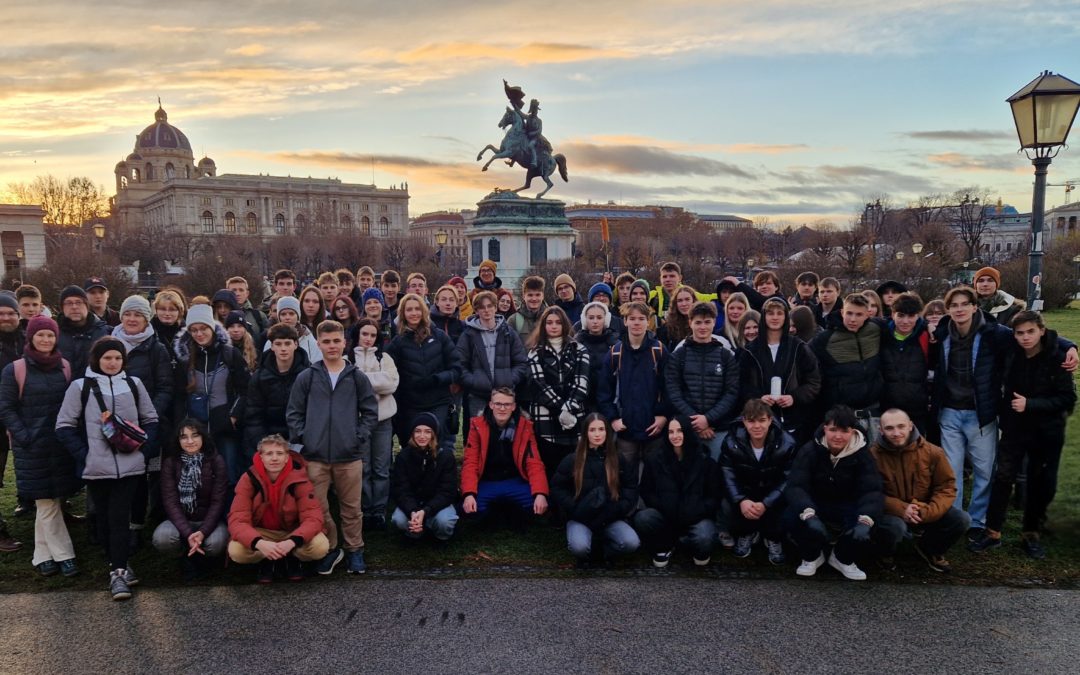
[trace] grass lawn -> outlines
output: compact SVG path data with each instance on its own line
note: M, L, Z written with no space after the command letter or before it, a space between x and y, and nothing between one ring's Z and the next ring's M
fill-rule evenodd
M870 579L907 583L927 583L1033 585L1063 588L1080 586L1080 425L1071 420L1062 459L1057 496L1049 511L1049 533L1044 541L1050 557L1042 562L1030 561L1016 546L1020 513L1011 510L1005 532L1006 546L976 557L959 544L949 554L955 571L946 577L929 571L909 546L903 544L897 558L899 571L888 573L869 568ZM466 576L571 576L575 574L562 530L539 524L521 534L505 530L490 531L459 524L459 532L448 546L438 548L428 543L406 543L386 532L365 532L366 556L372 577L388 575L425 577ZM0 491L0 508L12 533L25 547L17 553L0 554L0 593L84 589L105 592L107 568L99 549L88 544L85 526L75 525L70 528L82 574L72 579L40 577L30 566L33 544L33 519L17 520L9 516L15 507L13 470L9 459L5 488ZM668 573L707 576L769 576L794 577L794 562L780 569L769 566L757 548L749 559L739 561L726 551L715 554L712 565L703 571L686 564L686 555L676 555ZM146 530L144 545L131 561L146 587L182 586L177 562L160 558L149 545L151 530ZM1048 312L1047 323L1063 335L1080 344L1080 308ZM246 584L253 581L253 571L230 564L203 585ZM643 574L652 571L647 555L640 554L620 564L618 574ZM340 568L333 578L322 583L343 583L345 576ZM829 570L818 575L827 578L839 578ZM81 508L81 496L74 501ZM796 557L789 549L789 559Z

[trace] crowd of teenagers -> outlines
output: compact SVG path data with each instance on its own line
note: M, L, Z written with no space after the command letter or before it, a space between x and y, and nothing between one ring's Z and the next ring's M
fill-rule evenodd
M928 303L896 281L845 296L837 280L803 272L788 296L774 272L759 272L749 284L729 276L704 293L684 284L677 263L664 263L657 286L625 274L592 284L583 298L567 273L555 278L552 298L543 277L525 277L519 290L503 288L495 262L484 261L471 285L457 275L431 293L423 274L327 272L301 290L291 270L276 272L265 307L252 306L247 279L232 277L211 297L187 298L175 288L124 298L116 310L100 277L64 288L53 311L32 285L0 294L0 421L4 428L3 464L12 453L19 517L34 517L33 567L43 576L79 574L68 523L84 520L109 564L109 594L125 600L139 580L129 561L147 531L160 555L175 557L189 580L209 574L224 558L254 566L258 582L332 574L339 564L354 575L366 572L364 531L383 528L440 545L471 520L523 531L539 519L565 529L567 547L579 566L605 565L642 547L661 568L677 553L705 567L719 547L745 559L759 542L774 566L791 559L799 576L812 576L826 563L848 579L863 580L869 564L892 569L896 547L909 545L937 573L951 570L946 554L960 539L977 554L998 548L1014 486L1022 486L1021 548L1034 559L1047 556L1040 536L1055 489L1067 418L1075 403L1076 348L1001 288L999 272L989 267ZM0 552L22 550L0 518ZM86 515L73 514L69 498L85 488Z

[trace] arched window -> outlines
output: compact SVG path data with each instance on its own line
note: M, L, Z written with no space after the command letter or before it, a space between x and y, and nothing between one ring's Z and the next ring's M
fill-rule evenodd
M165 177L170 180L175 178L175 171L173 163L167 163L165 167Z
M1068 220L1068 231L1071 233L1075 231L1077 223L1077 216L1070 216Z
M375 236L381 237L385 237L389 236L389 220L385 217L381 217L378 222L378 228Z
M248 234L257 234L258 230L257 215L253 212L249 212L246 217L246 228Z
M347 215L343 215L340 221L341 228L347 231L352 231L353 227L353 222L351 217Z
M224 229L226 234L236 234L236 220L235 216L233 212L226 212L224 220Z
M212 211L204 211L202 214L202 225L204 233L214 233L214 217Z
M286 220L284 214L277 213L274 218L274 225L275 233L279 235L284 235L286 231Z
M141 176L139 168L133 168L131 171L131 177L133 182L140 182L140 178Z
M154 174L153 165L147 162L145 169L145 176L148 181L154 180Z
M360 233L365 236L370 236L371 232L371 222L369 216L362 216L360 223Z
M294 220L294 225L296 233L303 233L306 228L306 218L302 214L296 216Z
M121 176L120 179L120 183L121 189L126 189L128 185L128 180L126 176Z

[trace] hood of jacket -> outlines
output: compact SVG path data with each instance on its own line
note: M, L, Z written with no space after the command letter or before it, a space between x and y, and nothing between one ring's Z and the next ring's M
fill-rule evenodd
M186 362L192 354L195 345L194 340L186 329L186 324L177 335L174 341L174 351L178 359ZM215 322L214 326L215 334L215 341L212 346L230 345L231 341L224 327Z
M478 316L474 314L464 321L465 328L484 332L496 332L502 328L505 324L506 320L502 315L496 314L494 327L489 329L482 326Z
M866 446L866 438L860 429L853 429L852 436L846 446L840 453L833 455L828 447L824 437L824 426L820 426L815 434L815 442L829 453L833 465L836 466L841 459L853 455Z
M211 300L211 306L212 306L220 302L226 303L233 311L242 309L236 299L235 294L227 289L222 289L215 292Z
M896 454L900 454L908 452L914 452L923 441L923 439L918 429L912 424L911 432L906 442L902 445L898 446L894 445L883 435L877 440L875 444L882 452Z
M495 276L491 285L485 285L481 280L480 276L478 274L473 280L473 285L474 289L485 290L493 290L502 288L503 284L501 277Z

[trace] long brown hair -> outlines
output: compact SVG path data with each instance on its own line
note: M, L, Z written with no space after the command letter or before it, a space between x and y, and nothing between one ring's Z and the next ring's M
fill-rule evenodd
M687 285L682 285L673 294L670 305L666 311L664 324L669 338L676 344L691 335L689 316L681 315L677 308L677 300L680 294L689 293L693 301L692 306L698 302L696 290Z
M319 323L326 319L326 306L322 296L321 292L317 287L309 285L300 292L298 299L300 304L299 323L309 329L315 335ZM313 292L319 301L319 313L313 320L306 316L303 304L305 295Z
M546 331L545 324L548 317L553 314L558 316L563 327L563 336L564 342L568 342L573 338L574 332L573 327L565 311L560 307L552 305L546 308L541 314L527 342L527 348L532 349L542 346L549 347L549 339Z
M620 489L619 472L619 457L615 444L615 435L607 419L599 413L591 413L586 416L581 424L581 435L576 450L574 464L575 499L579 498L581 494L587 453L590 448L588 437L588 429L592 422L599 421L604 424L606 433L604 447L605 470L608 487L612 501L618 501Z
M408 302L416 302L419 306L421 310L421 316L416 329L409 329L414 331L414 337L417 344L422 344L427 338L431 336L431 328L430 313L427 304L421 296L413 293L408 293L402 297L399 303L397 315L396 319L398 334L403 334L408 327L404 317L406 306Z

